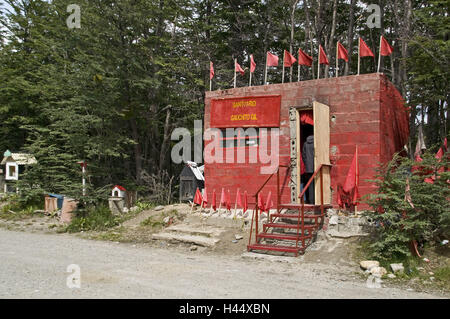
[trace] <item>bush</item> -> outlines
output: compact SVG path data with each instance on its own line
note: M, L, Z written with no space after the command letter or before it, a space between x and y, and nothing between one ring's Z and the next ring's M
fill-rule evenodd
M108 207L102 205L97 207L93 207L86 209L77 210L75 218L72 220L71 224L67 226L66 231L71 233L76 232L92 230L98 231L105 230L112 227L116 226L120 224L120 217L114 216L111 212Z
M405 259L411 256L409 247L412 240L416 240L420 243L448 238L450 229L450 190L448 182L450 178L450 172L446 171L448 167L448 153L446 153L441 161L434 158L434 154L428 154L423 155L423 160L418 168L418 163L407 158L401 157L397 154L387 165L379 167L377 177L373 182L377 183L378 190L376 194L371 194L366 201L373 209L372 213L367 211L366 215L373 223L373 237L369 246L371 257L383 260L396 260ZM433 184L424 182L425 178L432 178L436 173L436 177ZM410 191L406 191L409 184Z

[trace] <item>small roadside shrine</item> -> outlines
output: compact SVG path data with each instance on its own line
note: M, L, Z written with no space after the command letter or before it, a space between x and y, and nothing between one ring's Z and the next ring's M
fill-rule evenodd
M0 164L2 172L3 170L2 178L0 178L0 191L3 191L4 193L18 191L18 190L14 185L14 181L20 180L20 175L24 173L25 170L28 165L32 165L37 163L36 159L33 155L25 153L14 153L7 150L4 154L4 156Z

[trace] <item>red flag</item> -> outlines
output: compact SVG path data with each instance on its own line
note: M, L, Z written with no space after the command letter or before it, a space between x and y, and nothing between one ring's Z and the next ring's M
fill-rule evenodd
M198 205L201 205L202 201L202 196L200 191L198 187L197 189L194 197L194 203Z
M264 208L264 210L268 212L271 208L273 203L271 199L271 191L269 191L266 201Z
M312 66L312 64L313 58L305 53L305 52L300 49L299 48L298 55L298 64L301 65Z
M222 188L221 198L220 199L220 203L219 203L220 205L225 204L226 204L225 193L224 188Z
M231 207L230 193L229 189L226 196L226 207L228 211L229 209L230 211Z
M329 65L329 62L327 57L321 45L319 47L319 63L321 64L325 64Z
M212 196L213 197L212 200L212 207L214 210L215 212L216 208L216 192L214 188Z
M343 186L343 191L347 193L349 193L353 190L354 192L353 203L356 204L358 194L358 190L357 190L359 182L358 158L358 156L357 151L356 149L355 154L353 160L348 172L345 182Z
M445 138L444 143L444 145L440 148L435 156L436 159L441 159L443 157L444 153L447 149L447 138Z
M370 56L374 57L374 55L370 48L368 47L362 38L358 38L360 39L359 44L359 51L360 57Z
M384 56L388 56L393 53L393 48L382 35L381 37L381 41L380 54Z
M343 45L339 42L338 43L338 59L342 59L348 62L348 52Z
M264 211L264 205L262 200L261 193L258 193L258 209L261 209L259 210Z
M204 189L203 204L204 209L207 205L208 199L206 186Z
M247 211L248 207L247 193L245 190L244 194L244 198L243 211L245 213Z
M236 61L235 63L235 72L238 72L243 76L245 72L244 71L241 67Z
M214 76L214 71L213 62L210 62L210 81Z
M256 64L253 58L253 55L250 55L250 72L252 73L254 72L256 68Z
M293 55L289 52L285 50L284 51L284 67L290 67L297 61Z
M275 55L269 52L267 52L267 58L266 65L269 66L278 66L278 56Z
M242 201L239 188L238 189L236 194L236 198L235 202L238 206L242 208L243 204L242 206Z

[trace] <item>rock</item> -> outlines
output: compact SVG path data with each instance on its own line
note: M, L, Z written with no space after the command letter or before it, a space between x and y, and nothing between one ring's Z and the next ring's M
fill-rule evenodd
M235 235L235 239L238 240L244 239L243 238L243 236L239 235Z
M423 258L424 261L428 263L431 261L427 258Z
M434 273L430 271L430 272L427 273L432 276L433 274L434 276Z
M125 207L124 207L122 211L124 213L128 213L129 211L129 209Z
M394 274L398 272L401 273L405 272L404 271L404 267L402 263L399 263L395 264L390 264L390 266Z
M133 212L138 210L140 208L138 206L134 206L130 208L130 211Z
M164 209L164 206L163 206L159 205L161 206L157 206L152 210L156 211L159 211Z
M440 243L443 245L445 245L449 243L449 240L444 240Z
M239 241L235 240L232 240L232 243L237 243Z
M190 251L195 251L199 248L195 245L191 245L193 246L190 246L189 250L190 248Z
M417 267L417 270L421 271L425 271L425 268L421 267Z
M371 260L367 260L365 261L361 261L360 263L360 267L365 270L369 270L375 267L379 267L379 263L380 262Z
M387 270L383 267L374 267L370 269L371 274L378 277L382 277L383 275L387 274Z
M329 220L329 225L337 225L339 220L339 216L337 215L333 215Z
M430 277L430 279L429 277L430 281L434 281L435 277Z
M388 274L387 277L391 279L393 279L397 277L393 274Z

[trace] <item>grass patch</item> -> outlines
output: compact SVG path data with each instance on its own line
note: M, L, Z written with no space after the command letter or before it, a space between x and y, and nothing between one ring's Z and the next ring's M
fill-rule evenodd
M120 224L120 217L114 216L111 212L108 207L104 206L98 206L89 208L85 211L77 211L75 217L70 224L66 227L66 231L70 233L85 231L91 231L89 230L100 231L105 230Z
M151 216L146 219L139 224L144 227L149 227L158 229L163 227L164 223L163 222L163 218L165 218L161 215L157 216Z

